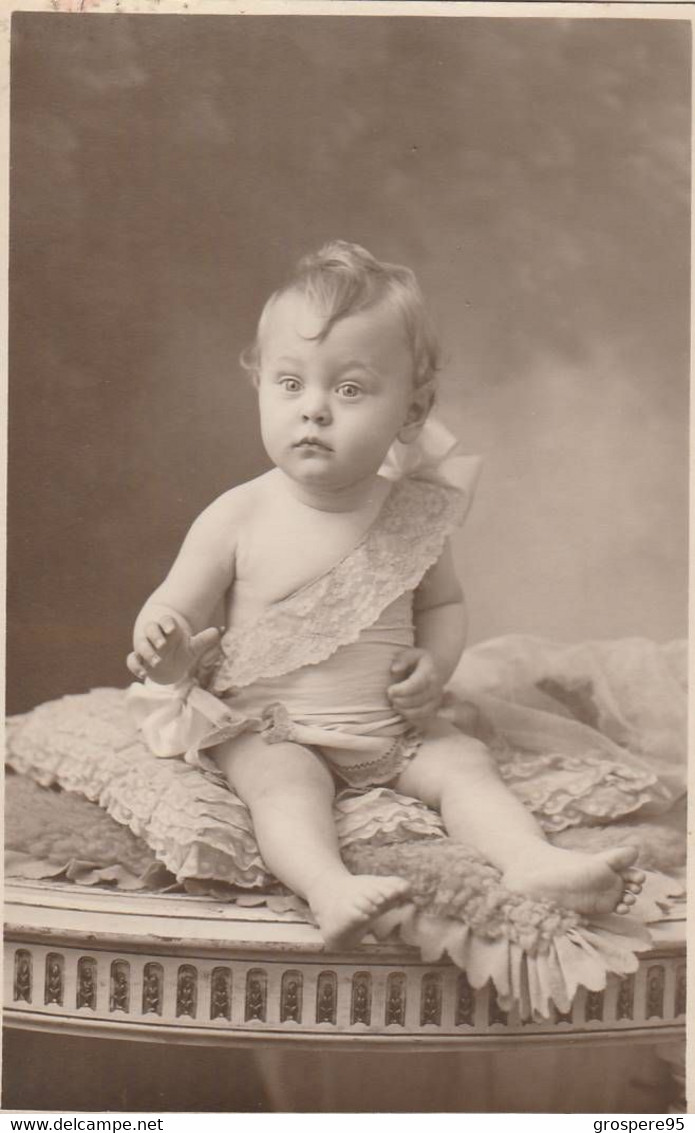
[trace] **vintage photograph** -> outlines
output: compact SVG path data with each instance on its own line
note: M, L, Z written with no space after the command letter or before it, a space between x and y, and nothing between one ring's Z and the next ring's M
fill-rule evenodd
M568 6L380 4L139 7L55 2L11 14L5 846L4 1109L171 1113L685 1113L685 926L692 17L673 8Z

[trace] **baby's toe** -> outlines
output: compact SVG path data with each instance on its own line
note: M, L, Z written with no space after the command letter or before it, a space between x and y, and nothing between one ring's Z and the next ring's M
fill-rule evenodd
M380 879L380 882L374 895L375 902L381 910L383 910L402 901L407 895L410 889L409 884L403 879L393 877Z
M616 873L624 878L631 873L635 872L632 868L638 852L636 848L632 846L621 846L600 852L596 856L612 869Z
M621 872L621 875L626 883L634 883L640 887L645 883L646 875L643 870L636 868L629 868Z
M620 903L624 905L633 905L636 901L635 895L631 892L623 892Z
M380 900L390 898L401 893L407 886L399 881L390 879L384 879L376 888L375 896Z

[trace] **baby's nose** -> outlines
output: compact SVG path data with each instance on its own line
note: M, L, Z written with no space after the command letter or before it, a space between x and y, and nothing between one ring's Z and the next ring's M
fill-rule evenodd
M306 398L302 407L302 412L303 418L307 421L313 421L320 424L326 424L330 419L330 408L324 395L311 395Z

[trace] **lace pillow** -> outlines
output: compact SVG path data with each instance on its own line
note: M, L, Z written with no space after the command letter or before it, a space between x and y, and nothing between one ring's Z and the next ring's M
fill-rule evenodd
M178 880L211 879L245 887L261 886L272 881L260 857L248 808L226 785L179 760L155 758L133 729L122 690L103 688L43 704L27 714L9 719L7 727L7 764L46 787L54 785L79 794L103 807L112 817L143 839ZM360 795L346 791L336 802L335 819L342 847L442 837L440 818L416 800L405 799L382 787Z
M674 796L644 760L624 751L598 731L576 720L485 693L474 692L466 700L451 689L444 714L464 731L475 735L487 744L497 761L500 774L508 787L532 812L547 835L578 825L593 825L617 821L636 814L657 815L671 808Z
M592 825L619 820L642 810L658 813L664 809L665 794L652 774L640 772L605 757L604 753L588 751L577 757L556 753L528 756L519 753L500 763L500 772L507 785L535 815L546 833L558 832L577 825Z
M248 808L225 784L178 759L161 760L152 755L137 734L125 706L125 692L115 689L96 689L86 694L63 697L7 722L7 761L12 768L45 786L55 785L80 794L103 807L112 817L143 839L178 880L211 879L245 887L263 886L272 880L260 857ZM582 824L618 819L661 801L657 809L665 809L664 793L653 777L588 750L579 754L523 753L505 746L498 754L501 772L508 785L535 814L548 834ZM335 816L341 848L443 837L440 817L417 801L399 796L387 788L375 788L365 793L343 792L336 801Z

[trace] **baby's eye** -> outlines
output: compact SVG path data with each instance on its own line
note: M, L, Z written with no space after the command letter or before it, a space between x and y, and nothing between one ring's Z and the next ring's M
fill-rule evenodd
M354 399L360 396L361 392L362 392L361 387L354 383L350 382L345 382L337 389L341 396L347 399Z
M278 381L281 386L286 392L293 393L297 392L301 389L301 384L298 378L290 375L284 375L279 378Z

